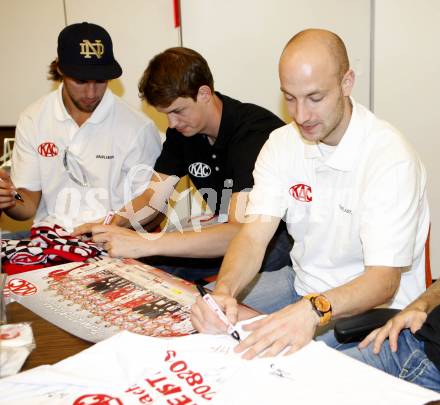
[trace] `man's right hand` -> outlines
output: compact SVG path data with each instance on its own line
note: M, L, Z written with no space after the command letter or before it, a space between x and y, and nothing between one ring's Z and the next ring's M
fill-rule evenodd
M212 309L210 309L201 296L197 297L196 303L192 306L191 317L191 321L193 325L199 332L211 334L227 334L227 327L215 313ZM212 296L223 311L230 322L235 325L239 317L239 308L236 300L231 296L220 294L213 294Z
M422 310L408 309L403 310L387 322L384 326L373 331L358 345L360 349L366 348L369 344L373 342L373 352L378 354L384 341L388 338L390 347L393 352L396 352L398 348L398 338L401 330L409 328L413 334L422 327L427 317L427 313Z
M12 182L8 173L4 170L0 169L0 209L5 209L13 207L16 205L16 201L14 197L14 192L16 191L15 187Z
M149 233L142 234L135 231L124 228L118 226L88 223L76 228L71 235L77 237L86 233L91 233L93 242L101 244L111 257L137 258L142 257L154 256L159 254L155 249L157 241L155 237L148 239Z

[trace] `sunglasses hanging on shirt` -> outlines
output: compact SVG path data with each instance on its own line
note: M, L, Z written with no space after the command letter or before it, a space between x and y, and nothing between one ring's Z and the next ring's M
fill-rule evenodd
M77 184L83 187L90 187L85 171L82 167L78 160L73 153L69 151L69 147L66 147L63 157L63 164L65 169L68 174L69 178Z

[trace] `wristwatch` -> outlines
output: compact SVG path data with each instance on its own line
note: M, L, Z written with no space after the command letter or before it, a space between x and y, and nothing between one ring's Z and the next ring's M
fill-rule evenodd
M325 325L329 323L332 317L332 307L330 302L327 297L321 294L317 293L314 293L304 296L305 299L309 300L312 306L312 309L316 312L320 319L319 325L321 326Z

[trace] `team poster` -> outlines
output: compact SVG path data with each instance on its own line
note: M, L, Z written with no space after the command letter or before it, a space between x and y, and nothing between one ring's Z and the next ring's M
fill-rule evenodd
M45 319L70 333L90 342L97 342L109 337L122 330L126 330L145 335L159 337L181 336L195 333L189 318L190 310L197 294L195 287L191 284L152 267L131 259L115 259L106 258L90 263L71 263L15 275L8 277L7 286L11 293L11 298Z

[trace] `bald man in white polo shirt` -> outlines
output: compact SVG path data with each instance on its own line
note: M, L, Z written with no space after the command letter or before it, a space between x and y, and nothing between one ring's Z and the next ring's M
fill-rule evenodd
M245 302L271 315L246 327L252 333L237 346L236 350L249 359L259 355L275 355L287 348L288 352L294 352L306 344L334 319L357 314L379 305L401 308L418 296L425 288L424 247L429 227L429 212L426 194L426 172L416 153L403 137L387 123L380 120L350 97L355 78L350 68L344 43L337 35L328 31L314 29L300 32L289 41L282 54L279 66L280 84L293 122L273 132L261 151L254 170L255 185L250 197L247 213L249 221L232 242L225 257L213 295L233 324L242 317L235 298L247 295ZM285 268L272 274L256 275L268 241L282 219L286 221L289 232L295 241L291 254L293 268ZM211 333L225 333L225 326L199 298L193 308L192 322L201 331ZM337 346L331 330L322 334L322 339L331 346Z

